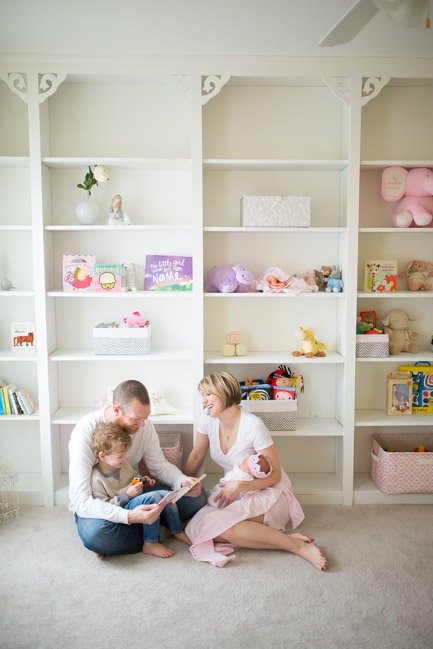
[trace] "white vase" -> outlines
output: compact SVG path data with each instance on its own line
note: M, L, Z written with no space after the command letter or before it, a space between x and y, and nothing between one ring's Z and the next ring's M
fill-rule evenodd
M94 201L90 195L87 195L86 199L76 204L75 210L76 216L78 220L81 224L87 225L91 225L97 222L99 214L99 208L98 204Z

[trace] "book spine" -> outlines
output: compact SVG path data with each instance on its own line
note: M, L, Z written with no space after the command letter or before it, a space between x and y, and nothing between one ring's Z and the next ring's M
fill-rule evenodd
M23 414L32 414L30 413L29 413L26 407L22 393L22 389L18 389L16 393L17 398L21 408Z
M14 389L17 389L13 386L8 388L8 393L10 405L12 415L17 415L18 413L17 409L16 408L15 401L13 397L13 393Z
M9 401L8 390L7 386L2 388L5 404L6 415L11 415L10 403Z
M16 412L17 415L21 415L24 414L24 413L20 405L16 392L16 390L15 389L12 393L12 398L13 396Z
M5 409L3 391L1 387L0 388L0 416L6 414Z
M37 409L28 392L27 389L23 388L23 393L26 401L29 407L30 411L29 415L30 414L33 414Z

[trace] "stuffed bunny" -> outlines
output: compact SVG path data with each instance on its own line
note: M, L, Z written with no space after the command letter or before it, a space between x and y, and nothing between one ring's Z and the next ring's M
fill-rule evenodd
M408 286L409 290L414 291L423 290L428 292L431 288L431 283L426 279L429 277L433 277L433 265L432 263L420 260L412 260L414 261L408 262L403 272L399 273L399 277L408 277Z
M400 202L392 218L394 227L409 227L413 224L420 227L428 226L433 227L433 171L426 168L415 168L408 170L398 166L385 168L382 175L382 197L388 201L398 201L406 194Z

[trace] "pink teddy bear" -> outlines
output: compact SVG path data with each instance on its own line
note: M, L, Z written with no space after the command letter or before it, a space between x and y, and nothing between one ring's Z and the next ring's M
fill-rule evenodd
M395 166L386 168L382 175L382 197L388 201L401 200L392 217L394 227L409 227L413 225L421 227L433 227L433 170L421 167L408 170Z
M124 323L128 326L134 328L140 328L145 327L146 323L137 310L133 314L127 317L123 318L123 323Z

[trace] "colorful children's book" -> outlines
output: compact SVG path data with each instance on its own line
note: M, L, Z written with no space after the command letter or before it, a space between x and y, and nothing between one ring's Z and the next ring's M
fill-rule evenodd
M17 396L19 400L21 405L27 414L33 414L37 410L35 405L32 400L28 392L25 388L19 388L17 391Z
M9 393L8 391L11 386L11 384L7 384L9 385L4 386L1 388L3 393L5 408L5 413L6 415L10 415L13 413L12 412L9 399Z
M35 326L34 322L11 322L11 338L12 350L15 352L19 352L23 351L28 352L36 352Z
M89 291L93 290L93 269L96 262L96 258L95 255L63 255L63 290L67 292L73 292L78 290L82 291L86 290Z
M122 268L120 264L105 265L99 264L95 264L93 274L93 284L94 292L121 292L121 286Z
M193 276L192 257L157 255L147 255L145 273L144 290L149 291L192 291L193 283Z
M397 260L387 260L369 259L365 260L364 273L364 292L395 292L397 289Z

